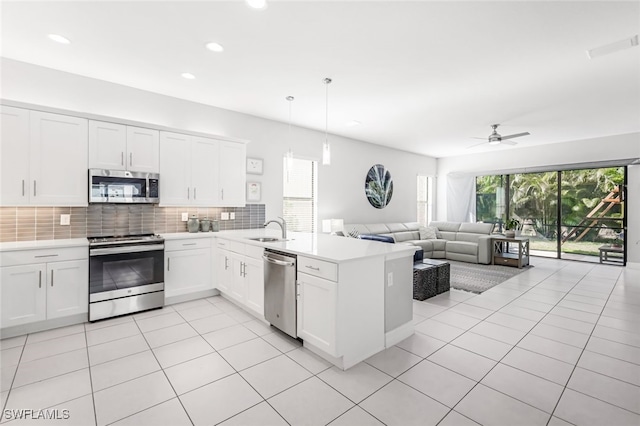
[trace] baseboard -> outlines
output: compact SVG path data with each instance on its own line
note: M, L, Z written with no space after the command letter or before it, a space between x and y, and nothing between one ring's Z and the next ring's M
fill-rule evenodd
M640 262L627 262L626 265L627 268L636 270L640 270Z
M165 306L204 298L215 296L221 293L216 289L210 289L212 290L207 290L188 294L169 297L165 297Z
M413 321L410 321L390 331L385 334L385 347L388 348L398 343L414 334L414 328Z
M72 325L84 323L88 321L88 313L80 313L82 314L77 314L66 317L42 321L0 329L0 338L2 339L24 335Z

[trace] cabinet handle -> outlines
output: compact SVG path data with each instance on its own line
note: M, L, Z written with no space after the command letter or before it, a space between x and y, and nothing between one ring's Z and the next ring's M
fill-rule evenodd
M51 273L51 287L55 286L54 285L54 270L52 270Z
M37 193L36 188L37 182L38 181L34 180L34 186L33 195L36 196L36 191Z
M22 196L25 196L25 181L23 178L22 183Z
M196 196L197 192L196 194L197 188L194 188L194 200L197 199L197 194Z
M228 259L225 255L225 270L229 269L228 268Z
M124 151L122 151L121 154L121 165L124 165Z
M311 269L316 271L320 271L320 268L318 267L313 267L309 265L305 265L306 268Z
M224 200L224 189L221 189L221 199Z
M184 243L181 245L186 246L194 246L198 244L196 243Z
M42 271L39 271L39 288L43 287L42 286Z
M37 255L33 257L38 258L43 258L52 257L56 257L59 255L57 254L50 254L48 255Z
M130 166L132 166L132 153L130 153Z
M188 186L187 191L187 198L190 199L190 189Z
M170 271L170 258L167 258L167 271Z

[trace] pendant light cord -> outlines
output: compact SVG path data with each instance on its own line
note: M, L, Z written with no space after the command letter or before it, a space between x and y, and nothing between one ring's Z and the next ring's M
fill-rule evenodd
M324 78L324 82L326 86L326 93L325 106L326 104L325 113L325 144L329 143L328 142L328 107L329 109L328 102L328 90L329 84L333 81L329 78Z

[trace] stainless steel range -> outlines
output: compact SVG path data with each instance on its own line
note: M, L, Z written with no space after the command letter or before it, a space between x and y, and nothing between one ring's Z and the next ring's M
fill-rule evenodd
M164 239L158 235L134 235L134 236L89 238L89 322L116 316L160 307L164 306Z

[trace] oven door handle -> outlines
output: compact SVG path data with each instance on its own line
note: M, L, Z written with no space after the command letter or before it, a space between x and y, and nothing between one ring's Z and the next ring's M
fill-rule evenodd
M95 248L89 250L89 255L92 256L108 255L115 254L123 254L143 252L153 251L164 250L164 244L150 244L152 245L130 246L115 247L105 248Z

